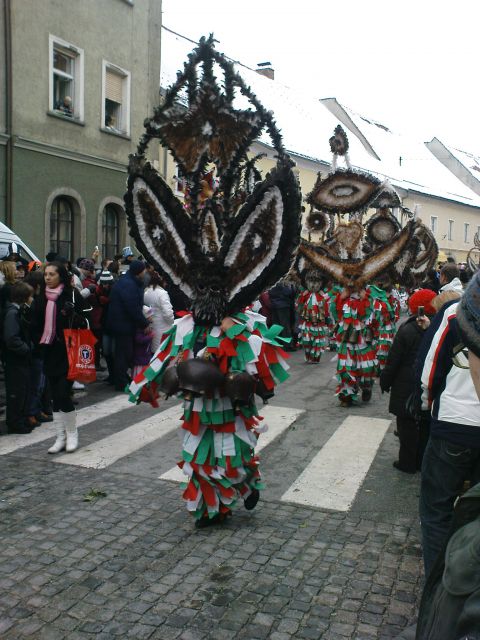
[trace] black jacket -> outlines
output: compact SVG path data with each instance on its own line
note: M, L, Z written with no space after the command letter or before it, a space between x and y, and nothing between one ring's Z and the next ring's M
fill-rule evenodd
M6 360L12 359L29 361L32 351L32 345L29 333L29 325L20 307L14 303L7 302L3 325L3 342L4 356Z
M56 303L56 336L54 342L50 345L40 345L44 355L44 371L47 376L56 377L66 375L68 371L68 360L64 335L64 330L68 328L86 328L88 313L90 309L88 302L83 299L77 289L73 288L63 290ZM32 309L32 336L35 344L39 344L44 328L47 299L42 291L35 299Z
M128 271L125 275L120 277L111 290L110 301L108 307L106 327L109 334L116 335L133 336L138 329L144 329L149 324L143 314L143 298L144 294L142 282Z
M416 318L412 316L400 327L395 337L388 356L386 365L380 376L380 384L382 391L390 391L389 412L397 416L411 417L406 408L406 401L414 390L415 376L414 366L418 349L424 333L416 322Z
M295 300L295 291L292 286L278 283L268 291L272 309L293 308Z

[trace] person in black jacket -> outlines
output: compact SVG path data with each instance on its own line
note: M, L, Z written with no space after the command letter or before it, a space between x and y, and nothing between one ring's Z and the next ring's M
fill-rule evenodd
M284 338L293 338L295 329L295 289L283 279L268 291L271 307L271 314L272 324L276 324L283 327L281 334ZM295 347L291 343L285 347L285 351L294 351Z
M53 403L54 419L57 437L55 443L48 449L48 453L58 453L64 449L68 452L74 452L78 446L78 437L75 408L72 399L71 391L73 382L67 379L69 366L64 331L68 328L82 328L86 326L85 313L90 310L78 290L72 286L72 276L61 262L54 262L46 265L44 275L44 283L33 307L32 327L35 342L40 345L44 355L44 372L48 379Z
M123 391L129 382L128 370L133 368L133 360L134 338L137 329L146 329L150 324L143 314L144 281L145 263L133 259L126 274L115 283L112 289L108 308L106 328L109 333L114 339L114 382L116 390Z
M28 408L30 372L29 372L32 350L29 328L29 324L24 314L24 307L31 304L33 297L33 288L25 283L17 283L10 288L10 302L7 302L3 325L3 337L6 390L6 418L7 432L21 434L30 433L32 429L26 422Z
M383 392L390 392L389 412L396 416L397 431L400 443L399 460L393 463L394 467L407 473L414 473L420 469L425 437L423 432L428 429L427 425L422 425L411 416L407 409L407 401L414 390L414 365L418 349L425 330L417 322L418 307L424 306L424 315L435 315L435 310L430 303L437 296L434 291L427 289L420 289L409 298L409 307L411 315L399 329L394 339L388 356L386 365L380 376L380 386Z

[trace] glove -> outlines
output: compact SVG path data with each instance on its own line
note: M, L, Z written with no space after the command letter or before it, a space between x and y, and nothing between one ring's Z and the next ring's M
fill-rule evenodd
M80 291L80 295L85 299L89 298L92 294L92 293L88 287L86 288L85 288ZM91 284L90 286L92 286Z

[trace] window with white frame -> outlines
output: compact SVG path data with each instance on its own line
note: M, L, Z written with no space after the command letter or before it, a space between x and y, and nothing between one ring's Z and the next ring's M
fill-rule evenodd
M436 234L438 226L438 217L436 216L431 216L431 230L433 234Z
M449 219L448 224L448 240L451 241L453 240L453 236L454 220Z
M126 135L130 135L130 73L123 69L104 60L102 74L103 78L102 85L102 119L101 128L109 132Z
M83 96L84 54L83 50L57 37L49 35L49 110L70 119L83 120Z
M467 243L469 242L469 227L470 227L469 223L464 223L464 242Z

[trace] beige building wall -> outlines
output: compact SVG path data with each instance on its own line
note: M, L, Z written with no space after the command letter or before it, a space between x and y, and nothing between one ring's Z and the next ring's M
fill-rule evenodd
M410 193L404 200L404 205L413 211L417 205L417 214L422 220L433 232L440 251L454 258L457 263L465 261L469 250L473 247L473 240L475 233L480 232L480 209L450 201L415 193ZM465 225L469 226L465 230Z
M444 252L446 256L453 256L457 262L465 262L468 251L472 248L474 234L478 231L480 236L480 210L474 207L467 206L459 203L414 192L407 192L399 190L403 205L412 211L417 210L417 214L428 227L432 229L440 251ZM301 187L303 203L305 207L304 218L308 215L309 207L305 201L307 194L313 189L319 170L323 174L329 173L329 165L292 155ZM160 149L160 170L170 186L175 189L176 164L168 151ZM259 160L257 166L264 176L275 165L275 159L273 150L257 142L252 148L252 154L265 153L266 157ZM467 241L465 241L465 224L469 224L468 229ZM452 232L449 240L449 228Z

